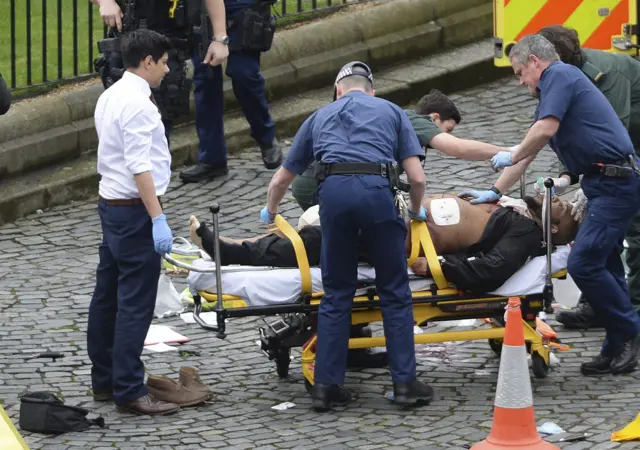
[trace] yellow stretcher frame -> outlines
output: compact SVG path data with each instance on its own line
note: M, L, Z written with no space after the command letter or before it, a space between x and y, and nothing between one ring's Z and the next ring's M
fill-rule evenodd
M414 342L420 344L487 339L492 350L500 356L505 329L502 317L509 297L490 295L472 295L450 286L444 275L427 227L424 222L411 221L411 251L407 264L412 264L423 250L434 284L431 290L412 293L415 322L420 325L430 321L491 318L491 328L460 331L430 332L415 335ZM297 313L310 318L316 314L324 293L312 293L311 273L304 244L296 230L281 215L275 217L275 228L269 231L286 236L293 244L301 275L301 297L299 303L261 307L251 307L240 297L222 294L222 302L218 302L218 295L207 291L200 291L194 295L194 318L201 327L217 332L219 338L226 338L225 318ZM309 320L306 327L300 326L299 336L305 336L304 340L279 337L280 330L291 331L289 325L285 324L270 330L260 329L263 350L269 358L275 360L278 374L283 378L288 377L291 347L302 346L301 364L307 390L313 385L316 335L313 320ZM551 340L535 330L537 314L545 307L550 308L553 296L552 292L517 296L521 301L523 316L522 324L527 347L532 359L532 372L539 379L548 375ZM378 296L372 293L354 297L352 308L352 325L383 322ZM385 346L385 337L352 337L349 341L349 349L363 349ZM217 311L217 326L206 324L199 316L200 312L207 310ZM566 278L566 269L552 275L553 278ZM165 256L172 263L181 267L181 263ZM201 271L194 267L182 265L186 269Z
M1 404L0 407L0 449L5 450L29 450L28 445L20 434Z

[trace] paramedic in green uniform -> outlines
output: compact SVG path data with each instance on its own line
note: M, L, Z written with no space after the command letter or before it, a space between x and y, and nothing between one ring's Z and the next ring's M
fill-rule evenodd
M451 135L452 131L461 122L461 115L453 102L441 92L434 89L417 103L415 110L404 110L408 117L421 145L425 149L429 147L451 156L461 159L482 161L490 158L506 148L471 140L460 139ZM317 183L314 177L315 163L312 163L303 175L297 176L292 185L292 193L300 207L305 211L318 203L316 190Z
M616 113L627 129L637 154L640 154L640 62L630 56L597 50L580 48L580 42L576 31L559 25L542 28L538 33L549 40L555 47L562 61L580 68L596 85L613 107ZM626 260L629 271L628 280L631 300L636 310L640 310L640 212L632 219L625 237L628 245ZM602 325L582 295L576 309L569 311L560 310L556 315L556 320L568 328L588 328ZM584 195L580 189L576 194L575 199L578 203L577 215L584 214L586 202ZM572 184L577 183L578 179L563 167L560 175Z

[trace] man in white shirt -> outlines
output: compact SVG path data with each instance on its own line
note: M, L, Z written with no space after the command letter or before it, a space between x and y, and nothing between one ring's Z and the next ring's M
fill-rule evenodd
M122 54L126 69L123 77L104 92L97 102L94 117L99 140L97 169L100 176L98 210L102 225L103 241L100 246L96 285L89 311L87 338L89 356L92 362L92 387L95 401L115 401L117 408L140 414L163 414L179 410L178 405L157 400L148 394L144 379L145 371L141 356L146 336L152 320L161 266L161 255L172 251L172 234L158 198L166 192L171 176L171 157L160 113L151 96L151 88L159 86L168 71L167 60L171 44L165 36L151 30L141 29L122 36Z

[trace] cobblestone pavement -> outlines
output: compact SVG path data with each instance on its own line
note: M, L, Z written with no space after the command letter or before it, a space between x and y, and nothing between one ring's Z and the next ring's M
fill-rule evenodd
M53 437L24 433L32 449L59 450L78 447L89 449L124 448L182 449L209 448L363 448L435 448L462 449L484 438L489 430L499 361L484 341L422 345L418 350L419 376L434 386L437 395L430 406L412 410L399 410L382 397L391 382L385 369L351 370L346 383L357 392L356 402L331 414L319 415L310 410L299 363L299 351L294 351L290 380L279 380L271 363L256 347L258 318L230 320L226 341L176 317L153 322L167 324L191 339L181 349L201 352L196 357L185 352L144 353L148 373L175 376L181 366L194 366L216 393L213 403L165 417L144 417L118 413L113 406L95 403L90 396L90 368L85 341L88 304L92 292L100 233L95 201L83 201L37 214L0 228L0 397L14 422L18 422L19 395L29 390L50 390L62 396L68 404L80 405L105 416L107 427ZM573 347L569 352L558 353L559 361L544 380L531 377L538 423L550 419L566 430L589 433L588 441L558 444L565 449L637 448L637 444L610 443L611 432L628 424L638 413L639 374L588 379L579 375L579 364L597 353L603 332L567 332L558 326L560 338ZM175 235L187 236L187 221L190 213L209 220L208 206L213 201L221 203L221 234L241 238L264 232L257 216L265 201L270 172L262 168L256 151L232 157L228 179L182 186L176 177L164 202ZM453 95L466 116L456 135L512 145L521 142L535 103L511 78ZM495 177L488 162L468 163L430 152L426 164L429 193L451 192L470 187L487 188ZM536 176L556 173L558 162L549 150L541 152L529 173L529 186ZM56 361L31 358L48 349L64 352L65 357ZM284 204L285 216L293 223L301 212L295 203ZM279 412L270 408L288 400L296 406ZM180 292L185 285L183 277L172 278Z

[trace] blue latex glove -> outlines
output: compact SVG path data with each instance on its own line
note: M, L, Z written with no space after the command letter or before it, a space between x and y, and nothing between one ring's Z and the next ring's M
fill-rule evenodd
M265 207L261 210L260 215L260 220L266 224L268 225L274 222L275 216L277 214L272 214L269 212L267 207Z
M475 198L469 202L472 204L487 203L491 203L495 202L500 199L501 196L495 192L491 190L472 190L468 191L464 191L457 196L464 199Z
M411 210L408 211L408 215L410 219L421 221L427 221L427 211L425 207L421 206L418 215L414 214Z
M165 214L162 214L152 219L152 226L153 224L152 232L155 249L159 254L163 255L171 252L173 239L172 233L167 223Z
M491 162L494 172L501 168L511 166L513 165L512 160L512 152L508 151L502 151L493 156Z

